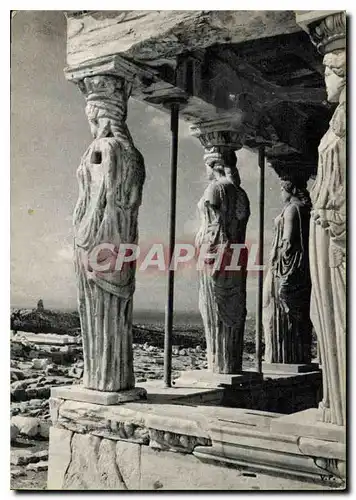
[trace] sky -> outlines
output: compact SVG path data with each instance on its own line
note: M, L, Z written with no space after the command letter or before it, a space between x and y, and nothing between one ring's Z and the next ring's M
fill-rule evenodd
M66 65L66 20L63 11L18 11L12 20L11 67L11 306L16 307L34 307L39 299L43 299L45 307L72 309L76 307L76 286L72 255L72 215L78 192L76 173L81 157L92 140L85 114L85 100L74 84L66 81L63 70ZM147 175L139 218L140 243L144 246L157 242L168 243L169 178L170 162L170 138L169 115L130 98L127 122L136 146L144 156ZM198 140L190 136L188 124L180 119L179 139L176 241L187 243L193 242L198 225L196 207L206 185L203 149ZM134 304L135 310L165 311L167 275L161 271L152 270L148 273L138 272ZM256 153L244 149L237 152L238 163L242 184L250 199L251 215L247 229L247 240L257 243L258 227L258 211L257 194L259 173ZM175 312L198 313L198 285L196 272L191 267L177 272L175 282ZM266 168L265 229L265 255L267 260L273 233L273 220L281 210L280 188L277 176L271 168ZM248 280L247 310L249 314L254 314L256 301L256 279L251 276Z

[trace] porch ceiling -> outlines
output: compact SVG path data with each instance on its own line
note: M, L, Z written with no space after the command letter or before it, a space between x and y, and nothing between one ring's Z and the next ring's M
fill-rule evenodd
M324 88L322 60L306 34L296 25L294 12L288 11L81 11L67 13L68 25L67 52L68 67L66 73L68 79L76 80L89 72L113 73L130 75L134 83L132 96L165 111L169 110L167 102L176 97L186 100L181 109L181 117L195 124L220 119L233 123L235 128L240 128L245 137L245 144L252 148L263 142L267 147L267 155L271 162L298 164L313 171L316 164L317 144L327 128L332 111L327 102Z

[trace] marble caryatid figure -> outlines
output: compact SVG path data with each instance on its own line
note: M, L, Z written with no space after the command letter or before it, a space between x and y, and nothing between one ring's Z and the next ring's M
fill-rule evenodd
M265 363L276 363L303 364L311 362L312 325L310 319L310 305L311 283L309 265L309 228L311 203L305 180L293 178L281 181L281 192L284 205L281 213L275 220L275 231L271 251L269 267L264 285L263 310L263 323L265 339Z
M324 55L325 79L328 101L337 105L328 130L322 139L319 148L319 156L317 177L311 192L312 207L310 227L310 264L312 284L311 309L311 318L317 334L323 377L323 398L320 406L323 421L339 425L346 425L346 48L346 21L344 12L329 16L311 30L311 37Z
M216 252L219 245L226 245L221 265L216 270L208 258L199 273L199 309L202 316L205 332L207 347L208 369L214 373L226 374L230 373L240 373L242 369L243 341L246 315L246 263L242 251L240 260L241 270L227 271L228 259L233 244L244 244L247 224L250 214L249 201L245 192L240 186L240 179L236 164L236 155L232 149L222 150L218 148L210 148L204 157L207 170L209 183L198 205L201 223L200 228L196 236L196 245L198 252L202 249L202 245L206 245L209 254Z
M135 284L135 265L117 266L114 258L121 244L136 244L138 237L137 219L139 207L141 203L145 172L143 157L135 147L125 122L130 88L125 80L115 76L101 75L85 78L80 83L80 87L86 98L86 112L94 139L82 158L77 174L79 185L79 198L74 212L75 252L75 264L78 286L78 301L84 349L84 388L106 391L119 391L133 389L134 383L132 340L132 307ZM111 262L110 268L102 271L92 264L90 259L95 254L95 263Z

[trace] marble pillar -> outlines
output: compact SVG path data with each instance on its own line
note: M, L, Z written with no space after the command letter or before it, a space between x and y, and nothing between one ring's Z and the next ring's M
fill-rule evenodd
M281 212L274 221L274 236L270 253L270 258L263 291L263 322L265 341L265 363L309 364L311 360L312 326L310 319L310 306L311 284L309 265L309 230L311 203L306 179L291 173L288 175L284 172L281 176L281 195L283 207ZM294 169L299 171L297 164Z
M325 80L328 102L335 103L336 108L328 130L320 142L317 178L311 191L312 205L309 248L312 285L311 318L317 334L323 375L323 398L320 404L321 418L324 422L340 425L346 425L346 250L346 81L346 16L344 12L327 13L322 17L314 10L296 16L302 27L306 29L320 53L324 56L323 61L325 68Z
M132 307L135 284L135 265L131 263L118 266L116 257L121 244L136 244L138 240L138 213L141 202L145 173L143 157L135 147L126 124L127 106L130 93L130 83L117 75L101 74L82 78L77 83L86 100L86 113L94 140L84 154L77 172L79 195L73 218L74 229L75 263L78 291L78 303L83 341L84 359L84 388L110 392L128 390L134 388L132 336Z
M199 308L204 325L207 347L208 370L217 374L237 374L242 372L242 362L246 307L247 251L242 249L238 262L240 269L234 266L233 251L241 251L234 246L245 244L246 227L250 214L249 200L246 193L241 187L235 151L241 147L238 133L227 129L215 128L213 122L208 125L195 127L192 133L198 137L204 148L204 159L207 171L207 186L198 205L200 220L200 227L196 237L197 253L201 259L203 253L208 256L201 260L202 265L199 271ZM224 247L220 266L214 266L217 261L212 257Z

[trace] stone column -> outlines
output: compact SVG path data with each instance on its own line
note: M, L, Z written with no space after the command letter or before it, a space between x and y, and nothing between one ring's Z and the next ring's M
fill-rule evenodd
M208 370L217 374L239 374L242 370L243 345L246 314L246 290L247 264L246 251L241 251L239 262L240 268L230 269L234 264L233 253L241 250L234 245L245 245L246 228L250 213L249 201L246 193L241 187L235 150L242 148L241 136L239 132L230 127L230 121L217 120L191 127L193 135L198 137L204 149L204 159L207 170L208 185L198 205L201 223L196 239L196 248L201 257L202 251L214 254L220 245L226 245L220 267L216 269L208 257L204 259L204 265L199 272L199 308L204 326L207 346Z
M305 371L315 369L311 364L312 325L310 318L310 306L311 284L309 265L309 230L311 203L310 197L307 187L309 172L300 165L282 165L278 163L271 163L281 180L281 200L283 207L281 212L274 221L274 237L270 253L269 263L263 290L263 322L265 341L265 362L263 366L264 371L272 370Z
M325 79L328 101L337 105L328 130L322 139L319 148L318 173L311 193L312 205L310 232L310 262L312 285L311 316L318 338L323 376L323 399L320 404L321 418L324 422L342 426L346 425L346 245L346 24L346 16L344 12L328 12L308 11L297 13L297 21L309 34L313 43L324 57Z
M89 401L94 392L101 391L109 393L106 399L99 395L104 404L117 403L121 399L111 394L126 391L127 398L134 399L142 394L142 390L135 390L132 339L132 310L135 285L135 266L133 262L121 264L127 248L138 243L138 213L142 198L142 191L145 178L144 158L135 147L126 124L127 106L132 84L123 76L116 74L100 74L85 76L85 70L70 75L78 85L86 100L86 112L93 138L92 142L82 157L77 173L79 194L73 217L74 231L75 263L78 291L78 302L84 351L84 400L82 388L71 388L70 398ZM56 394L51 395L63 397L63 393ZM100 402L94 397L93 402Z

